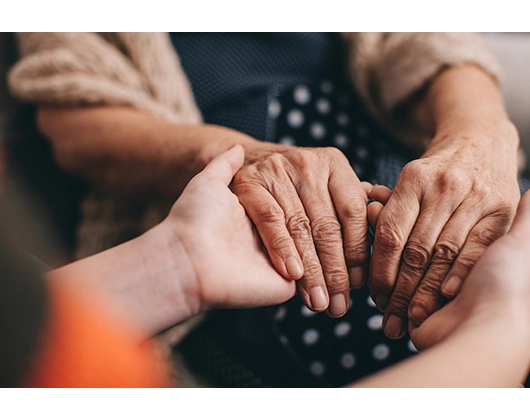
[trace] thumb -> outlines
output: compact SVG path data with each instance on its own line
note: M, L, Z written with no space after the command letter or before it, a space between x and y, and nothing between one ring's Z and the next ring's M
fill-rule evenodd
M217 178L222 180L224 184L228 186L234 176L244 163L244 150L242 146L238 144L236 144L226 151L219 155L210 162L201 173L197 174L197 178Z

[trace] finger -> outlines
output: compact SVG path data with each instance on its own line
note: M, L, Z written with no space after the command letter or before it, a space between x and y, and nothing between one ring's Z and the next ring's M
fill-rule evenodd
M304 273L304 269L297 249L289 231L286 228L285 214L283 210L272 195L260 185L248 184L244 184L241 182L235 182L234 189L240 202L256 227L270 258L273 265L283 276L289 279L296 280L300 279Z
M240 145L236 144L226 151L216 157L206 166L202 172L197 175L199 177L212 177L221 179L225 185L229 185L234 176L244 163L244 148Z
M386 204L392 194L392 190L385 186L381 185L374 185L372 189L370 191L368 195L370 199L376 200L384 205Z
M330 176L329 187L327 181L304 184L299 190L299 194L311 223L311 233L317 253L330 301L329 307L327 311L330 316L339 317L345 314L349 307L349 295L350 285L342 234L342 227L337 215L341 211L337 208L345 204L343 196L333 197L333 202L331 194L334 188L334 182ZM306 270L303 281L299 282L299 287L308 290L319 286L320 277L311 275L312 273ZM356 197L361 206L365 208L364 199L366 197L359 184L360 197Z
M364 189L357 177L349 165L345 165L332 172L329 181L329 189L333 204L342 228L341 242L342 252L346 267L348 280L344 287L349 303L349 288L359 288L364 284L369 254L369 240L367 234L368 226L366 212L366 205L367 197ZM345 181L350 188L344 188Z
M408 313L408 318L415 326L419 326L423 321L442 306L444 301L444 296L441 289L441 284L458 256L465 243L469 233L477 222L481 215L476 211L474 206L467 203L460 206L453 214L443 229L434 246L430 265L422 281L410 302Z
M375 231L378 219L380 214L384 207L383 204L377 201L373 201L368 204L367 209L367 215L369 224L372 231Z
M474 265L487 248L493 242L507 232L510 220L506 214L494 213L479 221L470 232L463 247L460 252L449 272L442 283L442 292L448 297L452 297L457 294L463 281L467 276Z
M444 206L430 200L425 199L418 218L403 250L398 278L388 303L383 320L384 333L390 338L395 339L402 337L406 333L407 315L409 304L422 280L431 260L433 249L439 236L454 210L453 205L449 203Z
M328 309L331 301L329 292L328 281L333 293L334 282L340 282L340 277L345 265L341 260L342 248L340 248L337 256L336 236L338 231L340 237L340 230L326 186L319 184L319 179L307 177L307 182L299 186L298 191L292 183L279 183L274 186L274 193L285 215L285 226L290 235L301 258L304 270L303 276L297 283L300 296L309 309L318 312ZM327 236L330 241L330 249L323 249L321 238ZM327 273L322 265L323 261L327 263L328 271ZM329 271L329 264L333 264L332 272Z
M414 192L407 189L401 189L397 186L395 191L390 197L385 207L381 210L375 232L370 265L370 293L379 310L385 311L398 275L403 251L420 211L420 203Z
M361 184L362 187L365 192L366 195L368 196L370 192L373 187L374 186L370 183L366 181L362 181Z

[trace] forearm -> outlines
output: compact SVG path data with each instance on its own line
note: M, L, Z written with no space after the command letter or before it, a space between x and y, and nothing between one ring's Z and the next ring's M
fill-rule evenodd
M107 107L88 107L84 108L61 109L43 108L39 110L37 122L41 132L49 138L59 165L71 172L81 176L102 190L110 191L114 194L133 196L158 194L172 199L177 197L189 180L205 166L210 160L236 143L242 144L252 157L251 149L271 147L239 132L221 127L205 125L177 125L131 108Z
M428 154L444 147L458 135L458 141L467 140L468 143L488 141L482 136L476 136L476 133L482 133L490 131L492 127L501 134L502 138L491 138L497 148L505 149L515 156L519 140L516 130L508 118L500 90L495 80L489 75L478 67L470 65L464 65L447 69L438 75L428 88L422 97L412 108L413 117L422 128L434 138L428 148Z
M100 298L102 307L122 321L136 330L140 337L147 338L198 313L200 309L199 294L196 287L195 271L177 237L169 230L159 225L137 238L113 248L70 264L47 274L47 281L62 282L73 287L77 292L94 294Z
M528 372L530 357L530 337L527 320L514 310L510 309L500 316L491 311L482 319L474 319L463 324L447 339L420 354L357 383L352 385L359 387L516 387L524 381Z

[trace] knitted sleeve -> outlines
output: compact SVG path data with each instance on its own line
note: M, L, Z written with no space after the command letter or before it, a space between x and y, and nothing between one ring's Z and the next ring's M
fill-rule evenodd
M8 74L8 84L13 95L22 100L42 105L71 106L103 105L130 106L174 122L198 123L202 120L194 101L190 87L167 35L162 33L118 33L108 34L86 33L18 33L17 39L20 58Z
M429 83L440 71L449 66L468 64L476 64L500 82L500 67L485 40L480 34L474 33L349 33L343 35L347 49L349 73L355 86L370 108L382 119L388 121L396 109Z

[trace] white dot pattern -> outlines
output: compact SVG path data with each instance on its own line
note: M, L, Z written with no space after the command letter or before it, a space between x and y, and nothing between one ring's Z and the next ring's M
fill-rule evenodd
M304 122L304 115L300 110L294 109L287 114L287 120L289 124L292 128L298 128L302 126Z
M383 328L382 327L383 315L382 315L376 314L378 315L374 315L369 318L367 324L369 329L373 331L374 331L378 330Z
M418 351L416 347L414 345L410 339L407 344L408 347L411 352L417 353Z
M344 134L340 133L335 135L335 145L340 148L343 149L347 148L349 144L349 140L347 136Z
M308 103L310 101L311 95L309 90L306 86L302 85L300 85L295 88L294 93L294 99L296 103L300 105L304 105Z
M280 144L288 145L290 146L295 145L295 142L293 138L289 136L283 136L279 141Z
M302 337L303 342L308 346L311 346L317 343L319 339L320 335L318 331L318 330L312 328L305 331Z
M304 305L302 305L300 311L302 315L302 316L307 317L312 317L316 315L317 313L313 311L312 311Z
M382 361L388 358L390 354L390 349L388 345L384 344L377 344L373 349L372 354L375 360Z
M334 333L336 337L343 337L347 335L351 330L351 324L347 322L340 322L340 323L336 325L334 329Z
M325 367L323 363L319 361L314 361L310 364L309 369L315 376L322 376L325 372Z
M273 118L277 118L281 111L281 106L278 100L274 99L269 102L268 107L268 113L269 117Z
M275 321L280 321L285 318L285 317L287 314L287 308L284 306L280 306L277 310L275 315L274 316Z
M326 132L325 128L323 124L319 122L316 122L310 125L310 133L313 138L319 140L325 137Z
M347 369L351 369L355 366L356 362L356 358L354 354L350 352L346 352L341 356L340 360L340 364L343 368Z
M327 99L321 98L317 100L315 105L318 112L323 115L327 115L331 111L331 107L330 103Z

